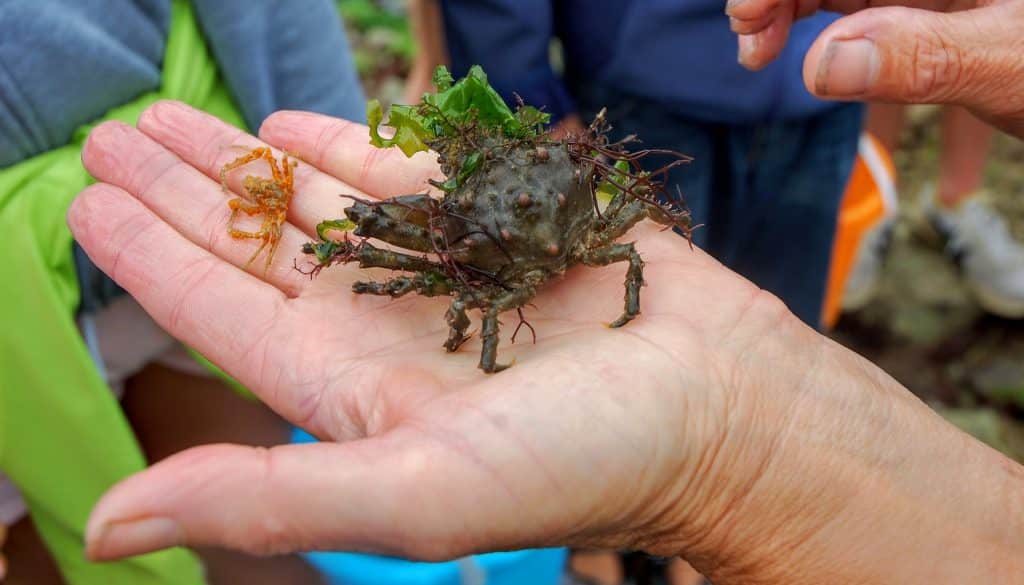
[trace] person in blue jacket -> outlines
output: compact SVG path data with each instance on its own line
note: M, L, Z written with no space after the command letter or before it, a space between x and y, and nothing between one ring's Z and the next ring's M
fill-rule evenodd
M755 73L738 64L736 38L718 0L560 0L440 0L437 19L443 27L452 75L463 76L471 65L481 64L493 85L507 101L517 97L550 113L560 132L581 128L604 106L618 138L634 133L652 147L672 149L694 157L693 163L675 172L671 191L678 187L701 228L693 232L693 241L734 270L779 296L806 324L819 325L839 203L855 157L862 116L860 104L828 102L815 98L803 87L801 61L814 38L836 18L826 13L794 23L789 43L779 59ZM552 64L550 45L556 37L561 43L561 73ZM442 54L423 54L422 59L443 60Z

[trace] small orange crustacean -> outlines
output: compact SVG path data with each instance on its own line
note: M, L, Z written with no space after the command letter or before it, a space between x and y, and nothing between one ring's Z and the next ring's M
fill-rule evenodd
M266 161L271 171L271 177L267 178L251 175L246 176L242 183L244 195L229 200L228 205L232 212L227 225L228 234L238 239L257 239L263 242L246 263L247 268L266 247L271 246L265 262L264 274L269 269L281 237L283 224L286 220L288 208L294 193L293 169L298 164L285 153L279 163L268 147L258 147L222 167L220 173L221 184L226 193L230 191L227 185L227 174L231 171L252 162L262 159ZM263 220L259 230L253 232L236 229L234 225L239 212L251 216L263 214Z

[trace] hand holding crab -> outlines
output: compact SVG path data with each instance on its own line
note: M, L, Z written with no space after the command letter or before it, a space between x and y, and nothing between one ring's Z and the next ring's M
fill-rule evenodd
M82 159L99 183L85 190L70 210L69 222L82 247L172 333L223 367L279 413L325 441L260 450L224 444L182 452L117 486L96 506L87 534L93 559L110 559L176 545L219 545L267 554L300 549L363 550L439 561L478 551L552 545L630 548L686 557L717 583L921 582L921 574L957 575L959 582L1010 582L1021 572L1016 510L1023 509L1020 468L955 431L876 368L805 327L779 303L674 234L644 222L633 231L651 286L645 293L643 318L612 331L599 318L620 309L621 270L574 268L545 288L526 311L538 328L538 343L510 346L518 365L495 377L474 370L475 355L439 351L444 300L400 298L388 303L362 295L339 294L339 287L374 278L372 270L339 265L312 281L292 268L300 247L317 236L317 224L337 210L339 192L370 201L417 190L428 177L439 178L435 161L423 154L408 160L365 144L366 127L311 114L283 112L268 119L260 137L308 162L295 168L295 197L281 230L280 251L266 273L244 269L251 253L223 229L231 213L218 181L220 168L237 157L231 145L267 145L183 104L161 102L147 110L136 129L113 122L94 129ZM967 551L961 556L930 554L935 550Z

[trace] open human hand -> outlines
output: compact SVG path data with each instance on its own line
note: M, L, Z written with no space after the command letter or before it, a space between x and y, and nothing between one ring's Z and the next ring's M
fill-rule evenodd
M937 103L962 105L1010 133L1024 138L1024 11L1024 0L730 0L726 8L733 30L739 34L740 62L757 70L776 58L785 44L793 21L824 9L848 14L828 27L812 45L805 58L803 74L807 89L822 98L910 103Z
M180 103L160 102L142 114L137 129L115 122L96 127L84 148L83 163L100 182L84 191L73 204L68 220L82 247L166 329L228 371L284 417L325 441L263 449L226 445L199 447L170 458L112 488L95 509L86 532L91 559L111 559L175 545L220 545L264 554L315 549L374 551L430 560L449 559L472 552L550 545L638 548L665 555L683 554L717 582L753 582L824 562L835 573L854 556L846 540L819 538L826 529L871 530L872 546L883 547L907 535L886 523L916 517L921 507L935 505L926 484L954 468L963 438L882 373L803 326L778 300L735 275L673 233L642 225L634 233L647 266L641 317L619 330L604 326L621 311L624 267L576 268L541 293L525 314L537 331L537 343L501 341L500 351L516 365L494 376L476 370L479 344L471 339L457 354L444 353L444 299L367 297L350 293L351 282L375 273L350 266L334 266L312 281L293 267L321 219L339 217L347 194L381 197L420 191L437 166L427 154L411 159L369 146L365 126L313 114L281 111L263 123L261 139L304 160L295 170L295 197L275 260L265 274L261 261L245 267L252 247L226 235L227 199L216 179L220 167L260 141ZM897 510L863 502L865 473L885 476L887 494L906 496ZM903 433L918 433L930 440L893 447ZM969 465L1003 461L984 449ZM922 520L912 529L936 535L935 524ZM922 461L921 465L896 465L896 456Z

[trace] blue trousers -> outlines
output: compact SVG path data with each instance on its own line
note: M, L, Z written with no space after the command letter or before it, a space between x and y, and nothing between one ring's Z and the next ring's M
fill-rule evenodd
M694 157L693 162L671 173L670 194L679 188L696 224L703 226L693 232L694 243L743 276L782 299L793 312L809 325L819 327L839 206L856 155L862 117L861 104L837 104L812 117L744 125L715 124L686 119L662 105L624 95L608 88L591 86L576 93L585 121L606 106L615 139L635 133L647 147L671 149ZM646 163L649 170L667 162L666 158L653 157Z

